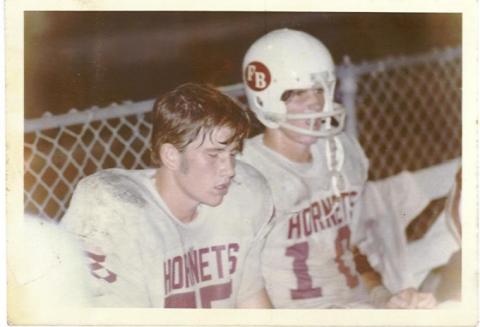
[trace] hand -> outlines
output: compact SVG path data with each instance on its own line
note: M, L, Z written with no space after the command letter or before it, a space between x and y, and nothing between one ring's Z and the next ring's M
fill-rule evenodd
M401 291L392 296L386 304L386 308L393 309L431 309L435 307L437 303L435 297L430 293L425 293L419 292L412 288L408 288Z

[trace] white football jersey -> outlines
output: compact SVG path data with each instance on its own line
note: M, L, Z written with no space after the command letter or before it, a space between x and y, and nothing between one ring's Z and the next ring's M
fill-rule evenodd
M266 177L272 190L276 213L274 226L267 239L262 257L262 268L266 283L267 290L274 306L280 308L315 308L344 307L361 306L365 301L366 292L354 265L351 240L353 222L358 219L360 214L359 201L367 178L368 162L359 144L344 133L337 136L344 150L343 166L341 170L345 184L340 197L335 196L332 186L332 180L327 164L326 140L320 139L312 148L312 162L307 164L294 163L263 145L263 134L247 140L243 153L239 158L254 166Z
M222 203L215 208L200 204L197 217L190 223L186 224L175 218L161 198L154 185L155 169L131 170L112 169L99 172L82 180L77 187L68 210L61 223L80 237L91 260L91 275L90 282L96 306L109 307L148 307L231 308L261 290L264 286L259 267L260 252L270 225L273 208L271 196L265 179L251 167L239 162L236 167L236 175Z
M451 188L458 165L457 159L424 168L413 172L405 171L377 181L369 181L366 185L363 195L363 210L361 222L355 229L355 243L363 254L367 255L371 266L382 275L382 284L394 293L409 287L418 288L423 279L430 270L449 260L451 254L458 249L458 245L446 225L442 214L421 239L413 242L408 242L405 231L409 223L423 211L432 200L445 196ZM438 246L432 247L432 242Z

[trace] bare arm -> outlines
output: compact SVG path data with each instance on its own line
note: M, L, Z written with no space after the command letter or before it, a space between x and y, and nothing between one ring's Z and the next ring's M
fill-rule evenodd
M411 288L404 289L395 294L391 294L383 285L381 275L374 270L369 264L367 258L363 255L355 247L354 251L355 258L355 262L357 270L360 274L361 278L367 289L371 300L376 307L383 307L391 309L430 309L436 307L436 300L432 293L423 293Z

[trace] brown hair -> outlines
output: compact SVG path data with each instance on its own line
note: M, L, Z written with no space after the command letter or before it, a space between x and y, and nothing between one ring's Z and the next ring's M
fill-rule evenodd
M224 143L228 144L237 143L240 152L243 146L243 141L248 135L250 127L250 120L246 110L242 109L235 101L212 86L192 83L186 83L167 93L156 100L153 107L153 125L151 139L151 161L158 166L163 165L158 153L162 144L169 143L175 146L181 152L202 133L204 138L215 129L219 127L230 127L233 131L233 136Z

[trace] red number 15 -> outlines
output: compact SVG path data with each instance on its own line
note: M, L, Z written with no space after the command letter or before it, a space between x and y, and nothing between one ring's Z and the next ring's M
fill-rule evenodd
M207 286L200 288L199 293L200 291L201 307L204 308L212 308L212 301L226 299L230 297L232 293L232 281L226 282L228 283ZM195 291L190 291L192 292L188 292L171 295L165 298L165 308L196 308L197 306L195 295Z

